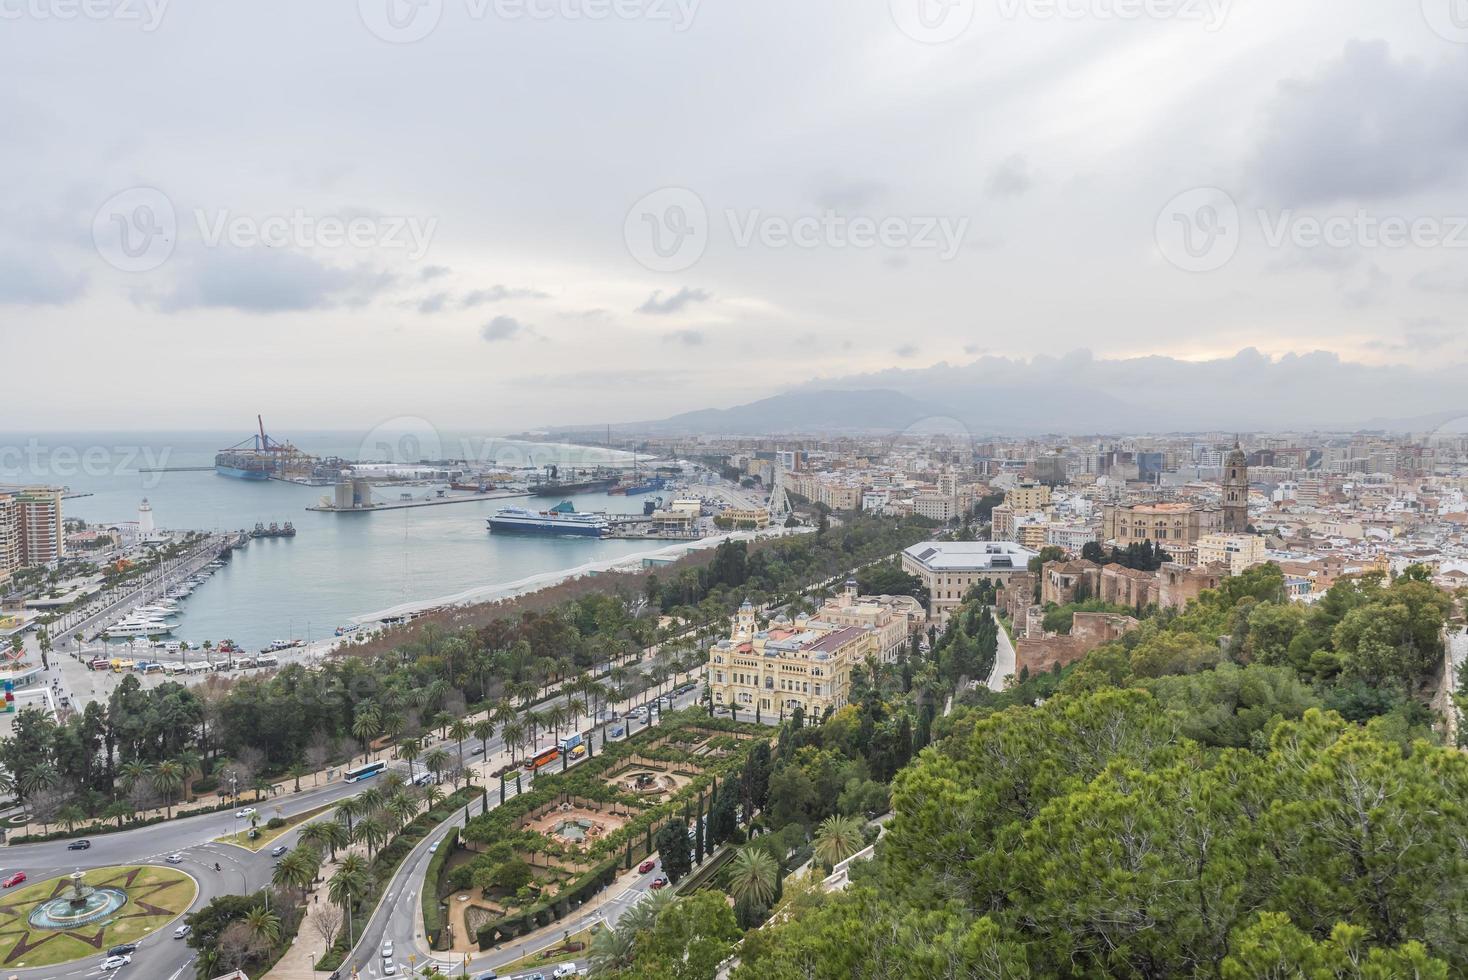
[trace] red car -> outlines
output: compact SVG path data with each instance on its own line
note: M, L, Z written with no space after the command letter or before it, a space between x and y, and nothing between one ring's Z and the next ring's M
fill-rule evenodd
M659 877L653 880L650 887L655 890L667 887L668 881L666 877L659 876Z
M649 860L644 862L639 866L638 871L641 874L645 874L653 870L657 863L653 860Z
M27 875L23 872L16 872L4 879L2 887L9 888L27 881Z

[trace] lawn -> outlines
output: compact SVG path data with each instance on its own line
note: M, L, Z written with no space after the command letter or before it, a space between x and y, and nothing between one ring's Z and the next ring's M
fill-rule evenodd
M496 971L504 975L526 970L534 970L541 967L551 967L557 964L582 958L586 956L595 933L604 927L597 923L560 941L548 943L544 949L552 949L572 943L583 943L583 948L578 952L564 952L544 957L539 952L533 953L511 963L498 967Z
M172 922L191 905L198 890L193 878L177 870L149 865L100 868L85 872L83 880L87 885L122 889L128 896L127 902L104 921L70 929L54 930L33 927L27 918L37 906L68 893L70 882L67 877L55 878L0 893L0 969L20 969L54 965L104 953L111 946L125 942L135 942Z
M285 819L283 826L270 828L263 822L258 826L259 837L253 840L248 837L249 828L246 820L239 820L240 828L237 836L233 833L216 838L215 842L237 846L254 852L258 852L292 829L333 808L334 804L310 810Z

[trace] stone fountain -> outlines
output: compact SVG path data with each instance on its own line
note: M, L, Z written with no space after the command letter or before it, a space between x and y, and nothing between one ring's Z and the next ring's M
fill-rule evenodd
M95 923L107 918L124 906L128 900L128 894L122 889L110 887L94 887L85 883L83 871L71 874L65 892L39 905L29 913L28 920L31 926L40 929L62 930Z

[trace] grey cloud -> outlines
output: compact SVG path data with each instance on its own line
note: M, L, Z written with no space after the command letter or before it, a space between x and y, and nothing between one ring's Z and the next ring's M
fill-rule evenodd
M693 329L682 329L670 332L666 337L672 342L679 343L685 346L700 346L704 344L706 339L705 334L701 331Z
M435 314L443 311L450 296L447 292L438 292L422 299L417 306L418 312L424 314Z
M668 315L679 313L692 304L707 302L712 296L707 290L684 287L664 300L662 290L655 291L636 311L647 315Z
M451 273L451 269L445 266L437 265L431 265L423 268L420 272L420 279L423 281L430 281L447 275Z
M0 304L61 306L80 297L86 288L86 276L81 273L66 272L60 264L44 253L31 250L0 248Z
M531 288L514 288L501 285L496 285L487 289L472 290L461 299L461 308L468 309L488 303L519 299L545 299L550 298L549 294Z
M918 355L919 349L916 345L910 344L906 344L895 349L893 353L900 358L907 359Z
M145 292L135 294L135 301L147 303L169 313L202 308L226 308L248 313L264 314L362 306L393 286L396 280L392 274L363 265L347 268L326 265L304 254L284 249L219 247L207 249L164 268L177 268L174 287L159 298Z
M1440 267L1419 273L1412 278L1411 285L1422 292L1438 294L1468 294L1468 276L1461 271L1448 267Z
M524 336L533 336L535 332L533 327L521 324L518 320L509 316L498 316L480 328L480 338L487 342L495 342L513 339Z
M1327 63L1311 77L1282 82L1262 126L1265 133L1252 164L1255 177L1273 204L1286 208L1359 199L1382 199L1458 182L1468 158L1468 104L1461 96L1468 87L1468 59L1452 58L1430 65L1406 58L1396 59L1385 41L1351 41L1340 57Z
M844 181L828 176L821 180L813 195L816 204L822 209L838 211L850 211L863 209L877 202L887 191L886 185L879 181L872 180L862 181Z
M1021 155L1012 155L1005 160L990 174L986 186L987 195L992 198L1017 198L1027 193L1033 185L1034 181L1027 159Z

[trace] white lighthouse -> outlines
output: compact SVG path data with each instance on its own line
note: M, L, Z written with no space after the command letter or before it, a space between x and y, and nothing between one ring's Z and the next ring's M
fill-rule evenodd
M148 499L144 497L138 508L138 532L140 541L147 541L153 538L156 531L152 509Z

